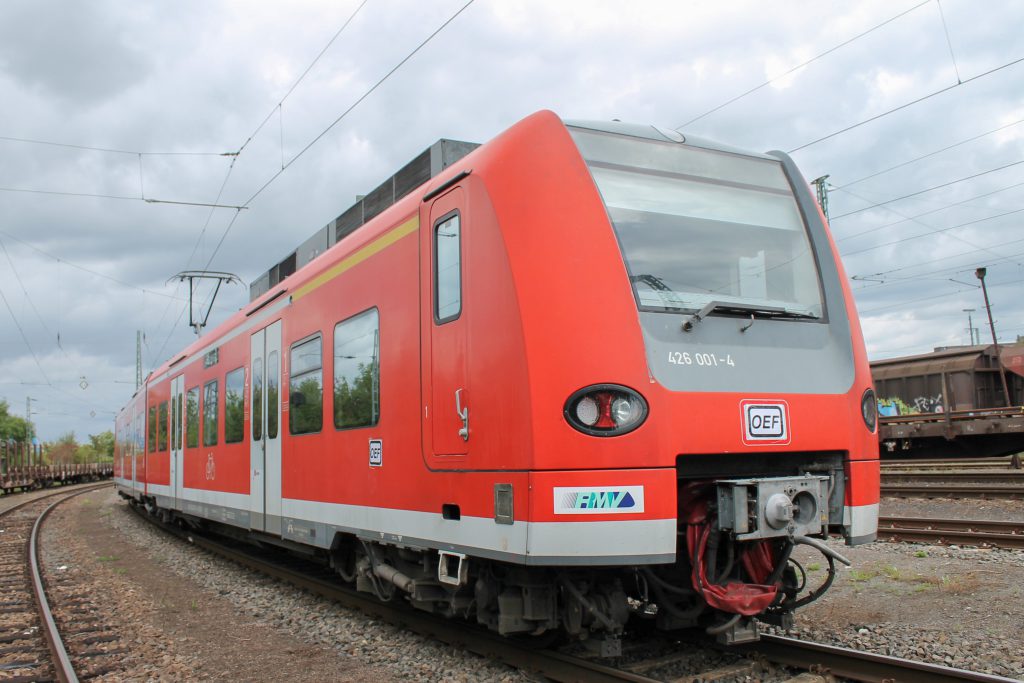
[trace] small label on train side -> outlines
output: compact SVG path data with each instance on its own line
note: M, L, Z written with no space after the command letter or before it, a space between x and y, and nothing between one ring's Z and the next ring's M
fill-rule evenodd
M740 403L743 426L743 440L745 444L769 445L774 444L786 444L790 442L790 437L788 423L788 405L785 401L759 400L745 400Z
M369 439L369 466L374 467L381 467L383 463L383 455L382 440L378 439Z

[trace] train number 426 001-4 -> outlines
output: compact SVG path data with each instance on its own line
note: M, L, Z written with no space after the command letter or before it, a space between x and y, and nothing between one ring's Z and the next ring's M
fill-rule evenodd
M690 353L686 352L670 351L668 354L668 362L671 364L688 366L693 365L708 367L734 367L735 364L730 354L726 354L723 358L713 353L705 352Z

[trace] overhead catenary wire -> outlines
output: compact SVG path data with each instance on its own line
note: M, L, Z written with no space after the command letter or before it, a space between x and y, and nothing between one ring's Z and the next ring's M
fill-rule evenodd
M1016 65L1024 61L1023 56L989 70L940 89L928 94L838 130L788 150L791 154L853 130L859 127L880 119L944 93L991 75Z
M947 233L947 236L952 238L975 249L987 252L998 260L1003 260L1007 258L1003 255L987 247L980 246L958 235ZM909 217L902 213L890 207L885 207L885 210L900 216L906 220L899 222L913 222L931 231L936 231L938 229L917 219L917 217ZM845 256L852 252L843 252Z
M860 311L860 315L868 315L880 311L896 307L905 306L912 303L918 303L925 301L943 298L966 292L981 287L977 285L972 285L967 289L962 288L953 291L936 294L877 307ZM1024 282L1024 280L1015 280L1011 281L987 285L990 290L999 287L1018 284Z
M20 287L27 301L38 319L40 324L49 337L54 335L47 325L29 293L12 259L4 241L0 238L0 247L10 267L10 271L14 276ZM56 339L58 339L57 346L69 362L73 362L67 352L59 342L59 332Z
M285 171L317 143L353 110L403 66L424 47L429 43L470 6L476 0L469 0L403 58L383 76L379 79L322 131L309 142L241 205L247 207L272 183Z
M922 160L950 150L1012 127L1024 123L1024 119L1019 119L1013 122L957 142L942 148L872 173L857 179L843 183L840 185L829 185L833 191L845 191L851 186L915 163Z
M234 156L238 152L178 151L147 151L123 149L74 144L7 136L0 136L0 141L14 142L74 149L126 155L153 156Z
M107 194L45 190L22 188L0 187L0 192L37 194L59 196L95 198L131 201L139 201L151 204L163 204L232 209L240 210L248 207L232 205L223 205L198 202L193 202L147 198L139 196L111 195Z
M985 222L991 220L1017 214L1024 212L1024 208L1008 211L1000 214L941 228L928 232L895 240L853 251L843 253L843 257L847 257L881 248L937 234L944 233L956 229Z
M282 105L295 90L368 2L368 0L363 0L319 52L255 129L239 147L233 156L230 166L218 192L215 203L219 203L238 159L246 148L256 137L276 112L283 118ZM152 371L161 361L163 352L183 318L183 311L171 327L158 352L153 358ZM213 213L209 214L186 262L185 269L189 268L207 232ZM208 269L239 215L240 208L232 217L215 248L206 262L204 269ZM285 164L284 158L283 121L280 122L280 140L282 159L280 164L283 171ZM169 305L165 309L157 325L157 330L161 327L169 309Z
M947 24L942 7L941 0L936 0L936 4L938 8L939 14L953 66L958 82L958 83L962 82L951 40Z
M982 249L969 252L961 252L941 257L929 259L887 270L851 276L851 279L868 281L872 278L884 277L893 273L928 265L932 265L938 262L958 258L963 258L982 251ZM937 271L929 271L924 274L936 273L940 273L960 268L960 266L953 266L940 269ZM1007 242L1003 242L998 245L992 246L1007 246L1024 242L1024 238ZM1024 256L1024 252L1011 255L1014 257L1019 257ZM896 281L900 281L899 277Z
M52 386L51 382L44 369L36 353L6 296L3 291L2 287L0 287L0 299L2 299L25 345L28 349L41 375L45 381L47 386Z
M379 79L322 131L309 142L280 169L274 174L241 205L247 207L279 177L341 121L422 49L468 8L475 0L469 0L454 13ZM209 260L207 266L211 263L230 232L235 223L236 214L224 232Z
M183 299L177 297L129 283L112 276L110 276L55 255L28 242L4 230L0 230L0 235L3 235L36 252L59 263L62 263L76 269L115 283L129 289L136 290L148 294L183 301Z
M1020 160L963 177L927 188L875 203L853 210L835 216L830 219L830 223L843 218L875 208L880 207L953 185L1024 164L1024 160Z
M932 0L926 0L878 24L867 30L844 41L772 78L730 99L676 127L677 131L706 117L736 102L789 75L845 46L858 40L929 3Z
M909 217L905 217L901 220L892 222L840 237L836 238L837 243L869 234L910 221L937 213L1006 191L1024 186L1024 182L1019 182L984 193L938 207ZM847 190L848 193L866 202L871 202L872 200Z
M219 203L236 162L249 145L275 113L279 114L281 149L281 168L285 169L285 138L283 105L316 64L327 52L369 0L362 0L323 48L319 51L306 68L240 146L234 155L224 180L221 184L215 202ZM153 359L154 364L150 371L155 370L160 363L163 352L181 321L184 315L183 309L168 333L157 354ZM239 218L239 211L235 212L221 236L216 247L207 260L204 269L208 269L234 223ZM185 270L189 267L205 236L212 216L212 211L207 218L194 247L185 263ZM165 309L157 326L158 330L162 325L169 309Z
M363 0L349 16L297 79L293 83L286 92L255 129L246 139L235 153L236 156L241 154L259 133L276 112L280 115L280 111L283 104L308 74L364 7L369 0Z

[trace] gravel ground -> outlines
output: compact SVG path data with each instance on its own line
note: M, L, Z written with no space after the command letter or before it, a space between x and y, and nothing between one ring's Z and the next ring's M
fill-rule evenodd
M853 561L853 568L841 568L835 584L822 599L797 613L794 637L1024 680L1024 651L1019 646L1019 631L1024 619L1024 551L900 543L877 543L850 549L835 541L829 543ZM1024 501L934 501L883 499L881 515L1024 520ZM809 570L810 582L817 584L823 579L825 562L803 551L797 556Z
M970 519L992 521L1024 521L1024 500L976 500L884 498L881 505L881 514L885 516L946 518L955 519Z
M128 617L135 636L135 679L220 679L277 680L284 669L296 680L355 680L536 681L526 674L348 610L180 543L139 520L111 491L84 496L83 508L94 513L76 517L79 527L89 521L96 528L79 542L65 541L56 548L62 563L92 564L112 595L112 606ZM824 598L800 612L792 635L805 639L1024 679L1024 653L1018 646L1018 631L1024 615L1024 552L1018 551L881 543L851 549L835 542L835 548L855 561L853 569L841 569L835 585ZM885 500L882 515L953 516L992 519L1020 519L1024 514L1022 502ZM814 585L823 579L825 562L801 549L800 558ZM104 553L136 557L132 563L103 561ZM175 582L181 585L165 594L153 587ZM103 539L120 545L120 550L99 547ZM304 664L296 673L295 658Z
M195 600L190 606L190 619L198 619L212 601L226 602L249 622L234 636L249 639L253 627L262 627L281 637L285 635L309 646L325 649L339 662L364 669L363 674L351 670L349 680L480 681L498 681L508 683L537 680L509 667L425 638L325 601L302 591L187 546L147 525L111 494L104 494L101 501L106 526L136 549L144 549L145 555L166 573L170 573L195 586ZM280 680L282 668L257 671L247 668L233 671L233 677L243 677L248 680ZM304 668L295 675L289 674L293 680L328 680ZM250 651L262 647L258 641L245 646ZM295 657L285 668L295 671ZM204 671L213 665L204 657ZM147 591L146 586L137 586L136 591Z

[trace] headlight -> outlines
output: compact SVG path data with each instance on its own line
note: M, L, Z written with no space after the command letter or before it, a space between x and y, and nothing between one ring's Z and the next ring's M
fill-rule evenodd
M863 420L869 431L874 432L877 424L877 402L875 392L870 388L863 393L861 407Z
M613 436L627 433L637 428L645 419L649 410L645 401L636 391L619 385L603 384L590 386L573 393L566 402L564 409L564 415L569 424L578 430L587 434L598 436Z

